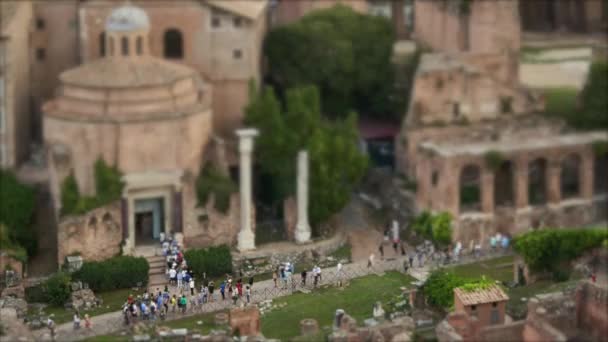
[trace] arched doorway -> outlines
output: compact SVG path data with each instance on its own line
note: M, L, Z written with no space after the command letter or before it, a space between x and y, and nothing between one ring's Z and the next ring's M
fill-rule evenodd
M542 158L538 158L529 163L528 168L528 200L530 205L541 205L546 204L546 177L547 163L546 159Z
M580 166L581 162L580 157L576 154L570 154L562 160L561 165L560 183L561 193L561 199L575 198L580 196Z
M594 194L598 195L601 194L608 194L608 152L603 153L596 153L594 159Z
M460 212L475 212L481 210L480 191L480 168L476 165L467 165L461 169L459 182Z
M175 29L168 29L164 35L164 57L172 59L179 59L183 58L183 39L182 34L179 30Z
M503 161L500 166L495 172L494 177L494 202L496 207L508 207L513 206L514 202L513 200L514 196L513 185L513 167L511 161Z

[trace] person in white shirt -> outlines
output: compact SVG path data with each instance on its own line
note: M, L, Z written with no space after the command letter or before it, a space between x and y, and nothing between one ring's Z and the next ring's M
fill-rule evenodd
M342 264L340 261L337 265L337 270L338 286L341 287L342 287Z
M171 268L169 271L170 282L173 284L177 283L176 282L177 272L175 269L175 268Z
M195 284L195 282L193 276L190 280L189 284L191 295L192 296L194 296Z

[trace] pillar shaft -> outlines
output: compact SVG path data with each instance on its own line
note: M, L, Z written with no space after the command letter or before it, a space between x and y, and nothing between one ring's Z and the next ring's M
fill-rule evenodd
M481 177L481 200L482 212L487 213L493 213L495 205L494 202L494 175L491 171L483 170Z
M297 217L298 221L296 227L295 238L297 243L303 243L309 241L311 236L311 231L308 219L308 175L309 169L308 156L308 152L304 151L299 151L297 159Z
M547 193L548 203L555 204L561 202L561 180L560 182L561 174L560 176L561 170L561 165L557 162L550 162L547 171Z
M580 193L582 198L586 199L590 199L593 197L593 193L594 169L594 155L592 150L588 150L581 154L581 163L579 167L579 173Z
M255 235L253 234L251 222L252 189L251 176L251 155L253 150L254 138L258 135L258 131L254 129L243 129L236 131L239 138L240 166L239 184L240 188L240 217L241 229L238 236L238 250L249 250L255 248Z
M529 180L528 178L529 174L528 169L528 165L527 161L523 160L516 163L515 180L515 196L516 208L524 208L529 205L528 201L529 199L528 188L529 188L528 184Z

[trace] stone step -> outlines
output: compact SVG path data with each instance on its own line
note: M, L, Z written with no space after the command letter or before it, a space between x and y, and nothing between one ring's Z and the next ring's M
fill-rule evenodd
M163 268L150 268L149 271L149 276L156 275L156 274L160 274L165 275L165 269Z
M168 284L168 281L164 273L162 274L154 274L149 276L148 287L161 286Z
M149 263L158 262L166 262L166 258L164 256L160 255L161 256L150 256L146 257L146 259Z
M163 260L156 261L152 261L148 260L149 265L151 269L154 268L165 268L166 266L166 262Z

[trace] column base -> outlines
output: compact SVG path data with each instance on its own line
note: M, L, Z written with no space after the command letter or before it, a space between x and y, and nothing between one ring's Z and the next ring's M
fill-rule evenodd
M295 239L296 243L300 244L309 242L311 238L311 230L309 225L308 224L304 224L298 223L296 226L295 235Z
M256 249L255 248L255 237L254 233L250 230L243 230L239 232L238 236L238 240L237 247L239 251L243 251Z

